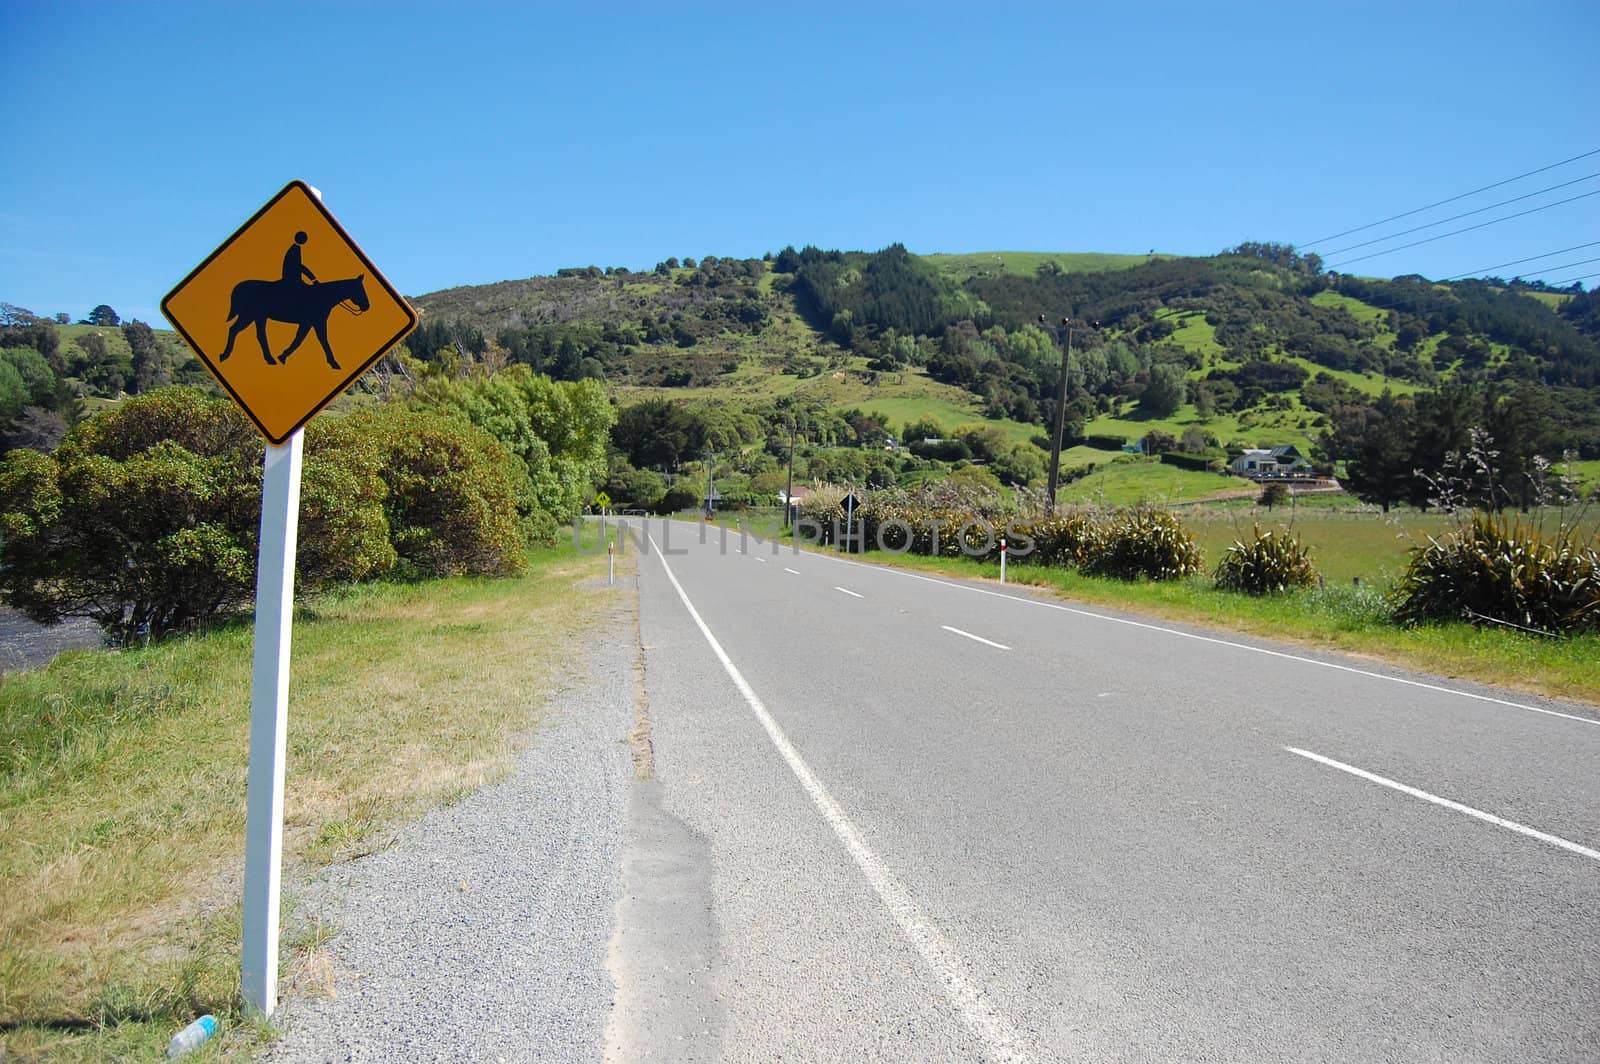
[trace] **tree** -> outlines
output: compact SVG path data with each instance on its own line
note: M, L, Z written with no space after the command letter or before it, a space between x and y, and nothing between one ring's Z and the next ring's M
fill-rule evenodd
M1175 363L1159 363L1150 369L1150 381L1140 398L1140 409L1154 417L1163 418L1173 416L1186 400L1185 368Z
M0 360L10 364L17 372L23 383L26 393L26 404L46 408L54 403L57 384L57 378L45 358L32 348L0 348Z
M91 394L113 399L123 390L132 376L132 366L129 357L111 349L102 335L89 333L75 338L73 342L80 354L67 356L66 367L71 374L81 377Z
M57 447L65 435L67 427L64 417L59 413L36 406L27 406L0 440L0 451L27 448L49 454Z
M907 445L926 439L942 439L945 435L944 431L939 422L930 416L921 418L907 423L904 428L901 441Z
M118 314L110 306L102 304L96 306L80 324L109 327L116 327L122 324Z
M1415 490L1414 459L1416 440L1413 404L1409 399L1397 398L1388 389L1370 406L1340 406L1331 414L1332 428L1322 436L1322 448L1330 460L1344 459L1347 465L1343 485L1363 501L1378 503L1386 514L1392 504L1408 499Z
M1273 482L1265 485L1257 500L1258 504L1266 506L1270 510L1286 501L1290 495L1287 487L1284 483Z
M256 540L260 517L261 440L230 403L191 389L167 389L130 400L73 428L53 455L17 449L0 461L0 588L8 602L37 623L52 624L67 616L90 616L117 642L204 626L247 606L253 597ZM392 565L375 445L382 437L358 437L346 419L324 419L308 428L297 554L297 585L307 590L384 571Z
M130 348L133 373L130 392L139 394L170 383L170 374L166 365L165 352L150 326L140 320L134 320L122 325L122 333Z
M7 423L19 416L28 400L28 389L21 375L9 361L0 360L0 425Z

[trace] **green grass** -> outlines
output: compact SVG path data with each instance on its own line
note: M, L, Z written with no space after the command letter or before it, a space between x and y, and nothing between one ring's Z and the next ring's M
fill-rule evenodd
M1573 298L1570 294L1524 290L1521 294L1528 296L1544 304L1553 310L1558 310L1568 301Z
M1331 369L1301 357L1282 357L1282 361L1290 362L1306 370L1312 379L1323 372L1366 395L1375 397L1388 390L1397 396L1415 394L1425 390L1422 386L1403 380L1377 375Z
M1049 252L992 251L960 254L933 254L920 256L943 274L962 281L975 276L1006 274L1016 276L1033 277L1040 266L1053 260L1066 272L1092 272L1132 268L1154 259L1165 259L1178 257L1166 254L1061 253Z
M1168 341L1181 347L1208 356L1221 356L1223 349L1216 339L1214 327L1207 321L1205 315L1198 311L1172 311L1164 308L1155 315L1157 319L1170 318L1178 322Z
M1357 321L1375 323L1383 327L1387 320L1388 311L1378 308L1358 299L1329 290L1324 290L1311 297L1311 302L1319 306L1330 307L1341 307L1351 314Z
M239 890L249 705L251 629L244 625L135 650L69 652L44 669L8 674L0 685L0 918L0 1059L40 1055L69 1060L156 1056L172 1033L204 1010L219 1015L229 1032L214 1051L251 1037L238 1003ZM318 865L381 849L393 824L500 775L517 744L537 723L541 698L594 609L577 607L578 580L605 572L604 557L578 556L570 545L537 552L526 578L364 585L316 601L295 623L285 815L286 884ZM286 922L286 981L315 980L306 951L322 932L309 914Z
M1179 439L1187 428L1196 427L1215 436L1223 444L1237 440L1249 446L1272 446L1292 444L1303 454L1309 454L1314 438L1322 431L1314 425L1320 415L1299 405L1298 398L1293 398L1290 410L1282 411L1259 408L1241 413L1217 414L1205 419L1199 417L1192 403L1183 405L1174 415L1164 418L1146 417L1133 405L1119 416L1102 416L1088 423L1086 433L1122 436L1133 444L1152 431L1164 431Z
M1255 491L1251 485L1237 478L1183 469L1144 457L1123 457L1110 452L1094 451L1106 465L1098 465L1095 471L1060 488L1057 496L1062 502L1128 505L1140 503L1163 504L1210 498L1226 492Z
M1600 491L1600 460L1580 460L1572 462L1560 464L1567 474L1576 478L1581 486L1580 490L1586 494Z

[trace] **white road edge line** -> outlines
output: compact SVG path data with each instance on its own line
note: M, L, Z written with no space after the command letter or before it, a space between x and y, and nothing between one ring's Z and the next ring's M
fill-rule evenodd
M861 594L840 586L835 586L834 590L839 591L845 594L859 599L865 597Z
M801 575L798 570L793 569L788 567L785 567L784 571L796 575Z
M1600 726L1599 720L1516 702L1487 695L1444 687L1420 681L1378 673L1341 664L1128 619L1045 601L999 592L911 572L890 566L865 563L808 550L806 555L857 567L878 571L1012 601L1227 647L1340 671L1365 677L1570 720L1593 726Z
M1284 747L1286 751L1397 791L1467 815L1502 828L1545 842L1596 861L1600 861L1600 852L1570 841L1430 793L1306 750L1292 747Z
M943 629L956 634L1001 650L1011 650L1012 648L1006 645L996 642L987 639L951 626L945 625L940 625Z
M840 839L891 916L934 973L949 1000L992 1057L999 1061L1023 1063L1029 1061L1011 1024L989 1002L986 992L971 978L954 947L882 861L866 844L857 828L827 790L772 717L704 621L649 534L645 535L677 594L739 692L836 836Z

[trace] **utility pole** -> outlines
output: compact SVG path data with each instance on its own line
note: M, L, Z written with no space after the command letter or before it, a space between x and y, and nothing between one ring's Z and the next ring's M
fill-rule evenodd
M1050 515L1055 513L1059 475L1060 454L1063 440L1065 408L1067 399L1068 373L1071 340L1070 319L1063 317L1062 326L1065 335L1055 416L1054 431L1052 437L1051 460L1048 484L1047 505ZM1045 317L1042 313L1039 317L1040 324L1048 331Z
M785 499L784 527L789 529L793 507L792 496L794 455L797 426L797 421L791 416L791 435L788 460L788 477Z

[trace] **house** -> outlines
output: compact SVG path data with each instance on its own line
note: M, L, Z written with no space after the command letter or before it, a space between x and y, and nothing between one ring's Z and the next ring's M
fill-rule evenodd
M795 486L791 493L781 490L775 494L780 505L791 505L798 506L815 490L805 486Z
M1247 449L1230 463L1233 472L1249 477L1268 477L1310 474L1311 463L1301 455L1292 444L1267 449Z

